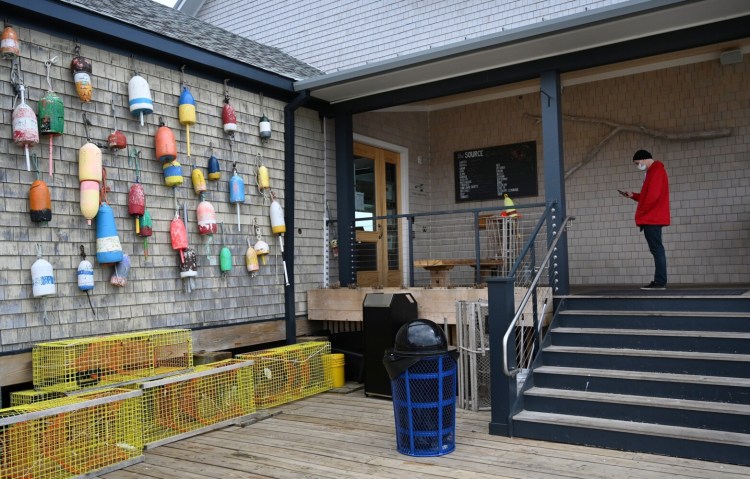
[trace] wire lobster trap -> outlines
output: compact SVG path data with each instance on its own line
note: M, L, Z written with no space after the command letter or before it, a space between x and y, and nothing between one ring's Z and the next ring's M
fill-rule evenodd
M459 352L458 373L458 404L460 408L474 411L485 410L491 408L490 371L490 350L488 320L488 303L484 301L456 301L456 321L457 343Z
M326 391L332 388L331 361L327 360L331 350L330 342L324 341L316 341L285 346L237 355L237 359L250 359L254 361L253 372L253 381L255 392L255 402L258 409L269 408Z
M22 391L15 391L10 393L10 403L11 407L29 404L65 397L65 393L59 392L51 392L31 390L24 390Z
M150 448L188 437L208 430L233 424L237 418L251 414L256 411L254 397L252 375L252 361L233 359L221 361L196 367L194 372L164 378L138 384L143 393L144 442Z
M522 238L521 217L494 215L486 218L487 244L488 258L494 260L503 260L498 267L497 275L506 277L511 270L516 259L519 255L522 245Z
M140 381L146 378L173 374L192 369L193 362L191 330L187 329L173 329L169 330L156 330L73 339L36 344L32 351L33 384L35 389L48 392L67 392L95 388L107 387Z
M66 479L96 472L100 474L142 461L143 442L141 414L141 392L122 389L109 389L13 407L0 410L0 478Z

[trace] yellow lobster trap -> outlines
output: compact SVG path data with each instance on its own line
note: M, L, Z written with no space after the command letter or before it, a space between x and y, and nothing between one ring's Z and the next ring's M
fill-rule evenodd
M65 393L59 392L50 392L31 390L25 390L21 391L10 392L10 407L23 405L65 397Z
M37 344L32 351L33 385L36 390L51 392L65 392L118 385L151 377L171 374L190 369L193 363L191 330L186 329L174 329L170 330L155 330L57 341Z
M252 361L232 359L195 367L194 372L146 382L138 384L143 393L144 443L150 448L197 434L211 428L223 427L233 423L239 417L252 414L255 410L252 375Z
M143 440L141 423L141 391L109 389L3 409L0 409L0 479L64 479L94 472L102 473L142 461Z
M331 350L330 342L319 341L290 345L237 355L236 359L249 359L254 361L253 370L253 380L255 391L255 404L260 409L272 407L326 391L332 388L332 378L330 370L330 363L327 358Z

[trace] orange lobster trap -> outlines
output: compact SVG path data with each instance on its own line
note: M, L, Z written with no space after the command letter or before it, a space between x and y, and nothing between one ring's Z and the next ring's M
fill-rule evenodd
M65 479L95 472L102 473L142 461L143 445L141 419L141 392L121 389L111 389L13 407L0 410L0 479Z
M237 359L250 359L254 361L253 372L253 380L255 391L255 404L260 409L273 407L289 402L326 391L332 388L332 377L330 371L330 363L325 359L331 352L330 342L320 341L290 345L237 355Z
M237 418L251 414L256 411L254 399L252 375L252 361L231 359L196 367L193 372L138 384L143 393L144 443L150 448L197 434L207 430L233 424Z
M172 330L157 330L64 340L37 344L32 351L33 384L35 389L48 392L65 392L118 385L140 381L150 377L159 377L189 370L193 364L191 331L187 329L174 329Z

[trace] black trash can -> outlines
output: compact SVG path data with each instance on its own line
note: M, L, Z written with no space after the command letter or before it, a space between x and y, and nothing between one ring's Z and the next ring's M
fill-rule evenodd
M417 319L417 302L410 293L368 293L363 300L364 372L364 391L367 396L374 396L391 397L391 385L387 373L383 368L382 361L384 352L394 344L394 340L399 328L411 320Z
M383 363L391 380L392 397L397 441L397 449L400 453L412 456L440 456L452 452L455 448L455 421L457 378L457 362L458 352L453 348L449 348L445 335L438 325L426 319L417 319L404 324L396 334L394 347L385 351Z

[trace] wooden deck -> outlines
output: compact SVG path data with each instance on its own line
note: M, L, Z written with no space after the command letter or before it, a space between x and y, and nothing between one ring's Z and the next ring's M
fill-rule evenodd
M455 451L445 456L432 458L413 458L396 452L392 408L390 401L366 398L360 390L350 394L327 393L285 405L269 412L276 415L244 427L232 426L152 449L146 452L144 462L100 476L105 479L159 478L163 479L318 478L352 478L371 479L382 478L457 479L488 478L547 479L551 478L664 479L696 478L715 479L737 479L750 477L750 468L738 466L521 439L487 435L488 412L457 411L457 439Z

